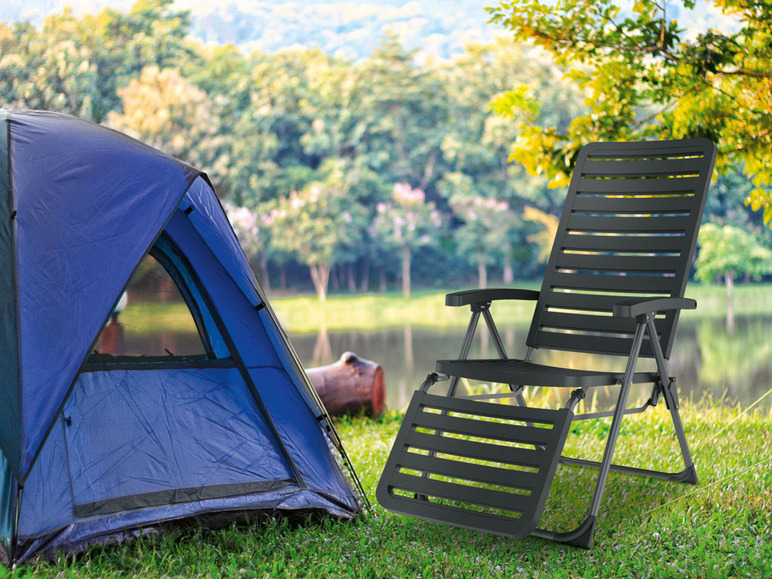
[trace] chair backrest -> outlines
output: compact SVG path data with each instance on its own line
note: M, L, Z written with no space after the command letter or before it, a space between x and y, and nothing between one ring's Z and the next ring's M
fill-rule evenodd
M619 355L630 354L635 321L611 316L614 302L639 297L683 297L695 249L697 237L716 156L715 146L705 138L673 141L593 143L586 146L579 153L527 341L533 347ZM668 359L679 314L671 312L656 321L663 352ZM646 339L640 354L651 358L654 352Z

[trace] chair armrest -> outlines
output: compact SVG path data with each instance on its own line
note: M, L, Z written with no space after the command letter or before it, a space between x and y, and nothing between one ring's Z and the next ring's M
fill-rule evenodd
M695 309L697 305L695 300L688 298L669 297L671 298L644 298L620 301L613 305L613 315L617 317L636 317L649 313L668 310Z
M483 303L489 303L496 300L537 300L539 296L539 291L533 290L502 288L495 288L491 289L481 289L467 290L446 294L445 305L453 307Z

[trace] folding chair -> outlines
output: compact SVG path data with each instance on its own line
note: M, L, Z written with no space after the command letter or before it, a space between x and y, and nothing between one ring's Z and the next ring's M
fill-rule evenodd
M377 500L388 510L425 519L516 538L531 534L556 541L590 547L609 470L696 484L698 480L680 418L675 381L667 367L680 310L696 308L696 301L683 297L716 155L715 146L705 138L674 141L589 144L580 150L541 290L490 289L455 292L445 296L448 307L471 306L472 314L458 360L441 360L413 396L378 485ZM623 417L656 405L663 396L671 416L685 466L681 472L669 473L613 464L612 459ZM569 533L537 528L558 462L600 469L588 513L581 524ZM507 355L489 309L493 301L512 299L536 301L524 359L511 359ZM612 417L602 462L562 457L562 452L572 420ZM555 367L532 362L535 349L565 350L593 354L627 356L625 372ZM572 388L564 409L527 408L523 392L525 386ZM460 378L507 384L518 406L491 402L502 395L456 396ZM578 404L592 387L620 385L614 411L573 414ZM467 359L480 316L485 320L499 359ZM652 383L651 398L639 408L626 408L632 383ZM655 358L657 371L637 371L638 357ZM438 380L450 379L446 396L427 392Z

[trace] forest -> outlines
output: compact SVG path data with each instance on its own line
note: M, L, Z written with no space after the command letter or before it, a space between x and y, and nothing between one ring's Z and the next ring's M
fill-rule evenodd
M538 277L564 195L560 180L536 165L526 166L512 160L513 146L524 135L563 133L587 114L591 88L541 48L502 36L488 43L467 45L450 59L421 58L395 34L388 35L365 57L354 59L306 48L246 52L231 44L205 44L191 34L192 14L175 8L171 0L138 0L127 13L108 8L81 17L68 10L46 18L41 26L30 22L0 23L0 106L60 111L97 122L126 133L208 172L262 283L276 290L314 291L323 300L328 291L351 292L384 291L397 287L408 297L412 287L428 288L491 284ZM715 179L705 221L745 233L751 246L766 248L770 239L761 216L743 204L755 186L740 168L725 171ZM748 276L767 272L754 264L736 270ZM727 271L704 269L704 277L714 279Z

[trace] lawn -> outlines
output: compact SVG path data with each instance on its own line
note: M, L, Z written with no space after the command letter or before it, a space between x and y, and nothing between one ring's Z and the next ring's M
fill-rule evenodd
M532 538L514 540L438 525L388 513L374 503L375 486L402 417L394 411L377 420L360 417L337 421L340 434L374 507L371 512L354 521L317 520L300 523L276 518L218 530L195 528L171 530L108 548L94 547L74 560L62 559L52 564L40 562L15 570L12 576L113 577L244 577L628 577L772 577L772 417L769 411L748 412L702 404L698 406L682 405L682 414L701 482L694 486L611 473L592 550L585 550ZM677 446L669 428L669 414L661 406L645 421L638 417L625 420L616 458L643 467L676 466ZM590 496L593 470L560 467L541 523L566 529L579 520ZM566 452L577 453L581 445L585 456L598 458L607 426L606 422L576 424Z
M373 506L371 511L355 521L267 519L217 530L196 527L168 529L122 545L92 548L74 559L32 563L12 571L0 569L0 576L115 577L296 577L716 577L772 577L772 412L767 404L748 410L706 401L682 404L682 415L701 483L694 486L611 473L591 551L530 538L514 540L428 523L386 512L375 501L375 488L402 416L393 411L376 420L361 417L337 420L339 432ZM271 302L286 329L292 332L344 329L370 330L407 324L432 327L464 327L468 318L468 308L445 308L442 293L420 293L407 301L397 295L334 296L322 305L313 297L271 297ZM644 468L679 469L677 445L671 431L667 411L662 407L647 415L625 419L616 460ZM542 526L566 530L579 523L590 500L595 470L560 467L542 521ZM599 459L608 425L607 420L574 424L565 453ZM699 301L697 312L685 312L683 317L718 318L726 315L726 300L723 287L694 285L686 293ZM736 315L768 314L772 309L770 285L737 287L733 306ZM527 302L497 303L497 319L523 324L530 318L532 305ZM164 305L162 325L168 329L184 325L186 312ZM147 332L142 316L133 316L130 307L122 315L128 331Z
M396 293L378 294L333 295L323 303L313 296L274 296L269 293L269 300L285 330L295 333L317 332L321 328L331 331L340 330L370 331L408 325L437 328L464 328L469 321L469 307L449 308L444 305L444 293L436 292L417 292L408 300ZM129 305L120 317L128 332L145 333L160 329L195 332L195 328L184 304L148 304L139 302ZM698 301L698 310L683 312L682 319L725 317L728 310L724 286L690 284L685 295ZM772 314L772 287L767 284L737 285L732 303L734 315ZM533 301L500 301L493 305L497 322L521 325L529 324L533 311ZM538 289L538 283L518 283L518 287Z

